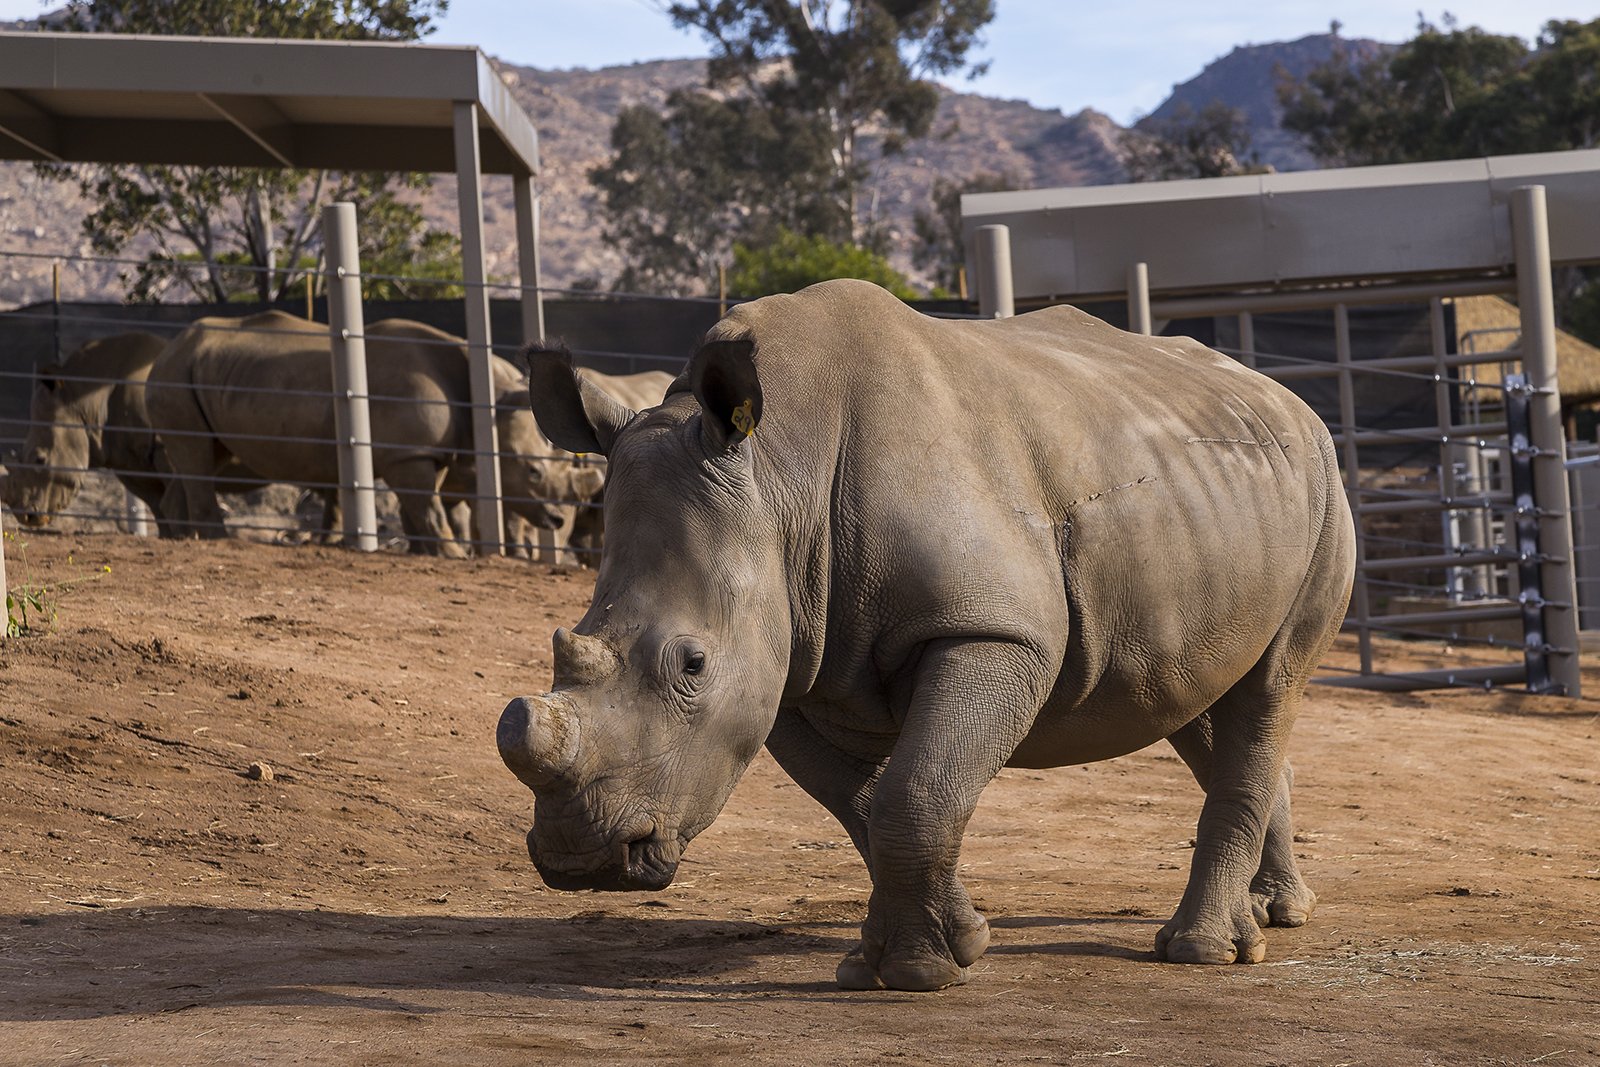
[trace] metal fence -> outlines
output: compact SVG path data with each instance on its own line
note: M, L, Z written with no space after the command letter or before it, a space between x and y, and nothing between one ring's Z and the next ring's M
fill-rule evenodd
M541 439L509 443L475 434L484 412L513 418L504 406L477 400L461 385L477 367L460 330L465 315L459 302L407 302L366 306L367 312L433 320L455 336L411 336L406 345L443 352L444 386L426 391L370 389L362 378L366 345L373 345L373 380L379 380L388 339L364 325L360 285L392 277L361 273L353 260L353 232L344 232L345 264L339 261L340 233L329 227L330 266L324 298L286 301L275 307L302 320L289 328L297 342L326 352L318 376L295 382L150 381L150 352L108 359L106 339L128 334L147 335L158 348L204 317L228 319L211 326L232 349L246 351L283 342L283 330L246 321L266 305L95 305L63 301L58 286L51 301L0 314L0 442L11 477L8 498L45 478L81 485L110 475L127 488L111 505L103 481L94 506L34 492L11 509L28 522L69 520L81 527L153 532L150 510L173 484L183 488L155 518L165 533L222 532L213 520L190 515L185 497L215 488L231 494L226 531L300 540L317 532L338 536L366 549L405 543L429 552L512 550L555 562L593 562L594 543L568 543L567 533L587 525L600 504L593 496L495 491L493 505L507 507L504 526L486 531L465 521L483 502L475 472L486 461L498 471L543 466L541 477L596 463L553 448ZM605 374L681 369L697 337L720 315L717 301L654 301L661 312L629 336L637 317L618 310L650 298L548 290L552 325L577 328L576 362ZM147 412L161 391L256 398L255 414L294 411L298 418L253 418L250 425L152 425ZM174 465L166 450L193 453L195 443L226 440L255 455L312 450L323 476L221 464L216 470ZM521 286L488 284L507 320L493 355L510 363L500 375L521 387ZM452 427L441 438L400 441L371 415L404 407L438 410L420 420ZM380 483L376 478L402 456L436 468L437 485ZM262 500L268 486L288 483L324 506L322 517L305 515L304 501ZM451 513L447 528L424 529L404 517L431 503ZM561 535L540 537L533 523L547 508L564 520ZM129 267L140 261L52 255L60 262ZM0 257L42 258L43 252L0 252ZM327 456L338 456L338 477L327 477ZM65 450L52 446L51 437L77 439ZM378 522L379 491L384 491L384 522Z

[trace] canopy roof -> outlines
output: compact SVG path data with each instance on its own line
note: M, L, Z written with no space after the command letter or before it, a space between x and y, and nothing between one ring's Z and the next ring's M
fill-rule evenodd
M476 103L483 171L528 176L538 172L537 136L532 123L477 47L380 42L263 40L33 32L0 33L0 158L40 161L282 167L346 170L455 171L454 104Z

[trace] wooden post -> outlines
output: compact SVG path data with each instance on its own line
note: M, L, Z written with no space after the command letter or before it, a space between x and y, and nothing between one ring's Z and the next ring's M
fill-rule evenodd
M717 268L718 280L719 318L727 316L727 299L726 266L720 263Z

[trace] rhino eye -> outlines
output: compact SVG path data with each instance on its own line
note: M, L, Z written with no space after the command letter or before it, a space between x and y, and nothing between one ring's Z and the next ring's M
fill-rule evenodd
M691 675L697 675L703 670L705 661L705 653L697 651L689 654L685 661L683 668L684 673Z

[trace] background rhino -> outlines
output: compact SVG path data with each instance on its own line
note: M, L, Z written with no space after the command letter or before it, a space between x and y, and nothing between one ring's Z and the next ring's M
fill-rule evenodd
M584 489L576 489L571 497L563 498L581 501L575 509L570 528L569 545L577 551L577 561L589 566L596 566L604 534L604 511L600 506L606 465L605 457L600 455L586 455L577 459L580 467L590 467L595 473ZM659 405L673 381L673 376L664 372L653 371L624 375L607 375L584 368L577 372L629 409L642 410Z
M607 538L591 608L572 631L556 630L554 692L510 702L497 727L501 758L537 796L528 850L546 882L558 888L656 889L670 882L685 844L710 823L762 743L801 786L839 818L866 862L873 884L861 945L839 965L842 986L935 989L961 980L990 937L957 874L961 834L983 788L1002 766L1050 767L1108 759L1168 738L1206 791L1187 892L1156 940L1158 955L1179 962L1259 961L1265 952L1258 925L1303 923L1316 900L1294 864L1285 743L1304 686L1343 618L1354 573L1354 533L1327 428L1287 389L1190 340L1129 335L1068 306L996 321L935 321L864 282L833 282L740 306L718 324L662 406L636 415L577 377L561 352L533 353L532 392L542 430L565 449L608 454Z
M145 402L145 381L165 342L147 333L124 333L89 342L58 365L45 364L37 369L30 405L30 426L22 447L21 462L13 464L4 484L4 501L24 525L41 526L66 509L79 490L86 468L108 467L121 483L158 514L165 483L166 462L151 428Z
M163 508L182 515L199 536L224 535L212 479L234 458L269 480L315 486L338 484L328 327L275 311L239 319L201 319L174 340L156 361L149 375L148 407L176 475ZM474 485L468 364L464 342L431 327L406 320L384 320L365 328L374 471L396 492L403 526L414 552L458 556L466 554L448 520L440 489L467 495ZM507 509L539 527L552 528L562 521L547 505L554 470L563 462L551 456L531 417L520 373L508 362L493 356L502 485Z

